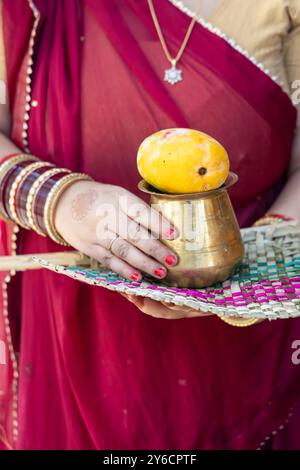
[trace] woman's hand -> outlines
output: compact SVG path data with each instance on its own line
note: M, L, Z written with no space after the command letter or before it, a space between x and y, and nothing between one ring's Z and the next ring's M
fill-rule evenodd
M151 275L162 280L167 274L167 267L174 266L178 261L176 256L171 250L158 240L158 236L164 239L172 239L177 237L176 229L160 214L139 198L121 187L88 181L80 181L69 187L62 195L57 205L55 217L55 226L59 233L69 244L85 254L94 258L107 267L128 279L140 282L143 272Z
M127 294L123 293L121 295L127 298L130 302L134 303L139 310L144 313L148 315L156 318L171 319L175 319L190 318L211 316L213 314L201 312L185 306L181 307L171 303L163 302L156 301L152 299L134 295Z

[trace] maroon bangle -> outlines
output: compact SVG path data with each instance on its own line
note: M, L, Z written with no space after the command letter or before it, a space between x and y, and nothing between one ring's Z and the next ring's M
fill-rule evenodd
M10 214L8 201L9 199L9 191L15 179L18 175L23 169L25 167L30 164L35 160L28 159L28 160L16 164L11 168L9 169L3 178L1 182L0 191L0 211L4 213L8 218L11 218L11 214Z
M45 166L37 169L31 172L23 181L20 185L17 192L16 197L16 211L19 219L24 225L28 226L29 222L27 216L26 208L27 198L30 190L35 181L44 173L49 170L49 166Z
M9 220L9 215L6 210L5 203L5 191L7 183L8 182L11 175L14 171L15 168L13 167L8 171L2 180L0 187L0 210Z
M3 194L3 198L2 200L5 211L10 219L13 220L13 215L11 212L9 205L9 197L11 189L15 181L15 180L22 171L25 168L36 161L35 160L34 158L19 163L14 167L12 169L7 180L2 182Z
M60 172L50 177L45 181L39 189L37 194L35 198L33 209L33 215L35 224L39 227L42 232L47 232L47 230L44 221L44 209L47 198L49 193L54 185L70 171L62 169Z

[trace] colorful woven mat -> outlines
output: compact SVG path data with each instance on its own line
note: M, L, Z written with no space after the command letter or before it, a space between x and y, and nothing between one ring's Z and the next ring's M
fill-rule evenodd
M160 301L171 302L179 306L184 305L195 309L220 315L237 316L248 318L280 319L300 316L300 227L283 223L275 225L242 229L242 235L245 246L245 256L240 266L231 278L222 283L204 289L192 289L169 287L149 277L140 282L129 281L104 268L92 269L78 266L74 267L55 265L41 259L34 259L40 264L46 268L91 285L104 287L115 291L128 293L151 298Z

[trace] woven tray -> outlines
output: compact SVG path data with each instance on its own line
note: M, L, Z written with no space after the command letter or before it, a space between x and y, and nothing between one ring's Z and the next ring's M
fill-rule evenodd
M281 319L300 316L300 226L284 223L262 227L242 229L242 235L245 246L245 256L241 265L231 278L212 287L201 289L184 289L167 286L149 277L140 282L129 281L104 268L93 269L82 267L70 267L52 264L42 259L35 258L36 262L46 268L91 285L104 287L116 291L129 293L191 307L197 310L230 316L239 316L247 318L256 318Z

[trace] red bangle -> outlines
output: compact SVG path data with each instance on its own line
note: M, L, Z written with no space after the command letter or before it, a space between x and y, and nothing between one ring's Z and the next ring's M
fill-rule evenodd
M0 165L6 161L12 158L21 154L23 153L21 152L17 152L19 153L15 153L7 155L0 160Z
M18 153L14 153L7 155L0 160L0 164L16 156L23 154L22 152L16 152Z
M292 217L283 215L284 214L271 213L267 213L266 212L265 217L270 217L278 219L284 221L291 221L296 220Z

